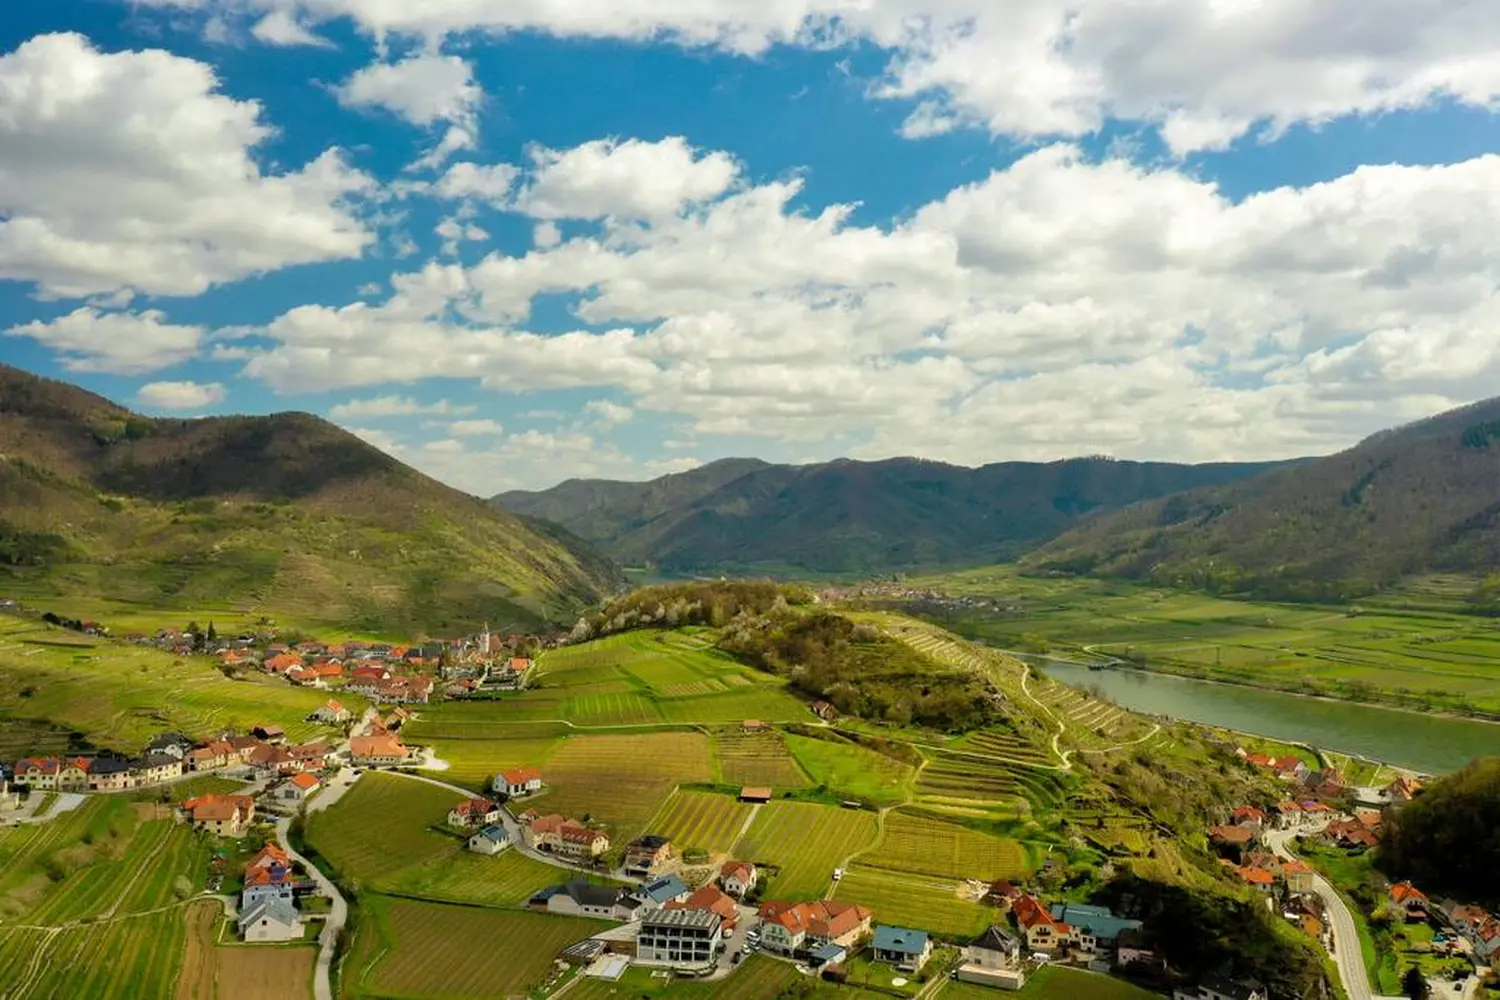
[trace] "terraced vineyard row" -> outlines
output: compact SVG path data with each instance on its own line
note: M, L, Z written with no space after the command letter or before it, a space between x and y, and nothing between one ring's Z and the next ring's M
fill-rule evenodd
M1034 810L1054 809L1062 800L1064 793L1062 781L1053 771L928 750L929 762L918 777L917 790L921 797L946 801L957 800L1010 803L1024 798Z

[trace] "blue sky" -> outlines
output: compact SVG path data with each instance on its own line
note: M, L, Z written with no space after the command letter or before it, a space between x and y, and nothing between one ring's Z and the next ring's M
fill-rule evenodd
M1185 0L984 3L901 0L618 0L438 0L414 5L365 0L11 0L0 43L0 360L81 384L149 413L188 415L302 409L325 415L427 472L472 492L543 487L570 476L644 478L734 454L789 461L917 455L964 464L1096 454L1169 460L1253 459L1332 451L1380 428L1491 394L1499 384L1500 26L1470 4L1275 0L1229 12Z

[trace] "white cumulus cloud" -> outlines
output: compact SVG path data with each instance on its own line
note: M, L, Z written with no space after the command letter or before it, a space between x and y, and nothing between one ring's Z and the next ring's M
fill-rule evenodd
M122 374L138 374L166 368L193 357L203 343L205 330L200 326L170 324L160 310L148 310L137 313L119 312L106 313L91 307L84 307L49 321L34 321L12 327L4 332L9 336L28 337L59 353L64 366L71 371Z
M565 151L534 149L530 184L518 197L518 207L534 217L547 219L619 217L651 219L671 216L688 205L712 199L724 193L736 179L740 168L734 158L723 152L704 152L694 149L681 137L673 136L657 142L596 140Z
M290 9L311 23L346 18L376 39L402 35L432 41L476 31L538 31L565 38L616 38L758 55L777 45L828 48L863 43L888 53L886 70L873 96L918 102L904 132L922 137L964 121L1000 133L1023 136L1080 136L1112 117L1156 125L1179 152L1218 147L1262 125L1273 130L1355 114L1371 114L1449 99L1486 108L1500 98L1500 22L1489 3L1442 0L1263 0L1253 3L1207 3L1202 0L1010 0L732 0L618 0L608 3L567 0L376 2L369 0L137 0L149 6L197 10L207 17L260 16L267 10Z
M425 52L411 55L396 62L376 62L357 71L335 90L343 105L358 108L382 108L419 127L446 126L437 145L415 164L422 167L437 166L458 151L474 147L478 133L478 113L484 94L474 79L472 64L457 56Z
M136 400L143 405L157 410L198 410L222 401L226 395L225 387L219 383L201 383L190 381L164 381L147 383L136 392Z
M45 296L80 297L129 289L160 295L196 295L214 285L298 264L358 257L373 240L351 203L372 185L333 149L293 172L265 173L253 153L272 134L256 102L233 99L218 92L218 81L209 65L158 50L104 53L76 33L37 36L0 58L0 147L6 151L0 173L0 278L33 282Z

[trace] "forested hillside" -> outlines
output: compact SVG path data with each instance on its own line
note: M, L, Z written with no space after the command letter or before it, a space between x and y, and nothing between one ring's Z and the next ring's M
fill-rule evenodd
M284 610L368 628L437 631L486 621L521 626L568 614L610 592L618 582L614 567L561 529L542 527L435 482L322 419L301 413L188 420L146 418L75 387L0 365L0 585L46 595L104 597L162 607L195 602L222 603L274 612Z
M561 523L625 565L652 565L668 573L790 571L859 574L905 568L975 565L1015 558L1089 516L1191 488L1238 481L1271 467L1257 464L1181 465L1085 459L1045 463L1003 463L972 469L910 458L876 462L839 461L809 466L770 465L752 460L731 459L643 484L573 480L541 493L511 492L494 499L507 509Z
M1480 575L1500 570L1500 400L1490 400L1375 436L1342 453L1233 484L1187 492L1086 521L1030 557L1026 564L1038 570L1123 576L1226 593L1244 592L1281 599L1337 599L1366 595L1415 574L1440 570ZM1475 598L1500 610L1500 587L1489 587Z

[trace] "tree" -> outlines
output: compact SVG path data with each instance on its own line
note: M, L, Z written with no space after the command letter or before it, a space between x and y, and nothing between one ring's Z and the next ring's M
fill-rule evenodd
M1412 1000L1428 1000L1431 992L1428 984L1419 967L1411 966L1402 978L1402 990L1404 995Z
M217 643L218 635L214 623L210 621L206 635L206 645L211 648Z

